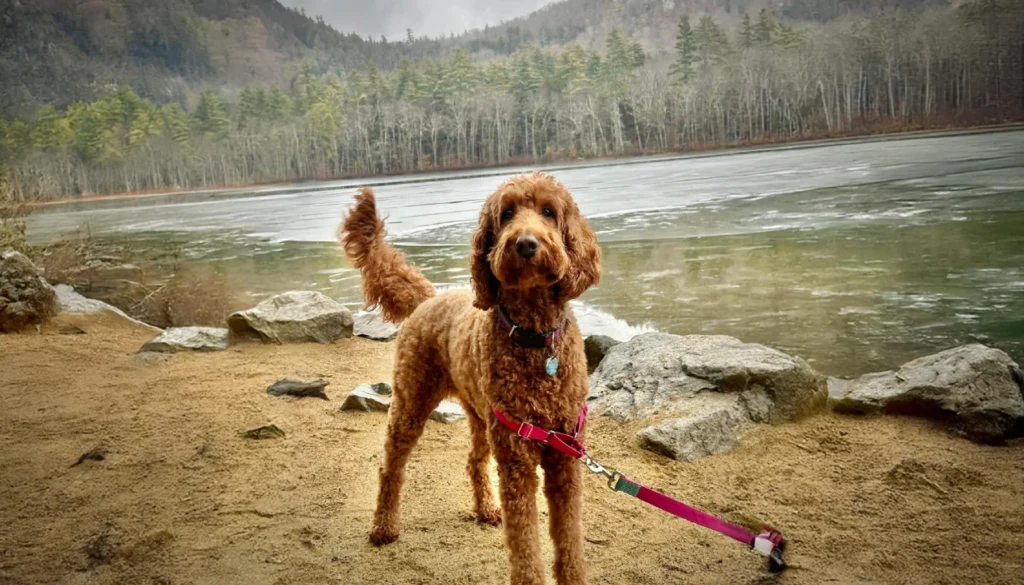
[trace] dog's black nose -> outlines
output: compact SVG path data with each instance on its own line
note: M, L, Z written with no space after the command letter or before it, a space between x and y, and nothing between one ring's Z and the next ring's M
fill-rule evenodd
M539 241L535 236L527 234L519 236L516 241L516 248L519 255L526 259L533 257L536 253L539 247Z

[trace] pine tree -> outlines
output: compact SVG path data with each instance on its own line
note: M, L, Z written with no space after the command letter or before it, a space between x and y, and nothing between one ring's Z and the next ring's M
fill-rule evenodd
M192 138L189 123L188 116L177 103L164 105L161 109L160 114L171 138L179 147L185 148L189 147Z
M758 44L764 45L768 45L772 43L775 37L776 29L776 24L772 14L767 11L767 8L760 11L758 22L755 31L756 33L755 38Z
M272 89L268 99L268 105L269 115L272 120L279 121L284 120L292 116L295 109L295 105L290 97L284 91L279 88Z
M694 43L697 55L702 65L706 67L719 64L725 60L731 50L728 39L724 31L714 20L711 16L705 15L699 23L694 33Z
M444 80L447 92L453 96L463 96L468 95L472 91L474 83L474 67L468 52L464 47L458 47L445 67Z
M227 104L212 90L206 90L201 94L200 101L194 114L200 130L218 140L226 138L230 130L231 122L228 115Z
M677 30L677 40L675 45L676 57L670 68L669 73L677 84L682 84L690 80L693 74L692 65L694 58L694 44L693 35L690 22L690 18L688 14L683 14L680 19Z
M740 34L740 47L743 49L748 49L755 45L756 37L756 33L749 14L745 12L742 20Z
M36 123L31 132L32 145L39 150L47 150L61 146L71 141L71 135L67 122L60 114L52 104L46 104L39 111Z
M633 67L636 68L642 67L646 61L646 56L644 52L642 47L639 42L634 42L631 47L632 52L633 56Z

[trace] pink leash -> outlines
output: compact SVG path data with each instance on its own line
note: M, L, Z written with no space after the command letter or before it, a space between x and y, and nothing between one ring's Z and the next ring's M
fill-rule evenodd
M637 498L675 516L710 529L743 543L768 559L770 572L780 572L786 567L781 555L786 544L778 531L767 529L757 534L753 533L738 525L733 524L630 480L618 471L609 471L590 457L578 437L583 427L588 408L585 402L572 434L548 430L529 423L514 421L492 405L492 412L500 423L524 439L537 441L569 456L582 461L591 472L605 476L611 489Z

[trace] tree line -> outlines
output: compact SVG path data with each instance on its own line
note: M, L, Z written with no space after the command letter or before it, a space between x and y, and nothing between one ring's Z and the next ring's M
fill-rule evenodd
M1018 0L981 0L953 7L887 11L828 23L792 24L767 11L746 16L729 31L708 15L681 18L671 58L650 59L639 44L612 30L600 51L572 44L554 51L527 43L508 56L477 64L463 47L446 59L403 60L394 71L382 72L373 66L343 75L315 75L312 65L304 65L288 88L246 88L228 97L208 89L188 112L177 103L162 104L140 97L129 88L115 88L99 100L74 104L63 110L44 105L33 120L0 120L0 183L19 200L54 199L90 194L203 187L421 171L507 163L659 152L862 132L880 123L886 128L1018 119L1024 114L1024 14Z

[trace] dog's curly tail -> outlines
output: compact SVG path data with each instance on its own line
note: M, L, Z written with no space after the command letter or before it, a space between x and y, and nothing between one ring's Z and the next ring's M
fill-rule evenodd
M380 306L383 318L394 323L399 323L409 316L422 302L435 295L435 289L417 268L408 266L403 255L385 241L386 233L383 222L377 213L373 190L363 187L355 197L355 205L349 209L338 231L338 237L351 264L361 271L365 303L370 307Z

